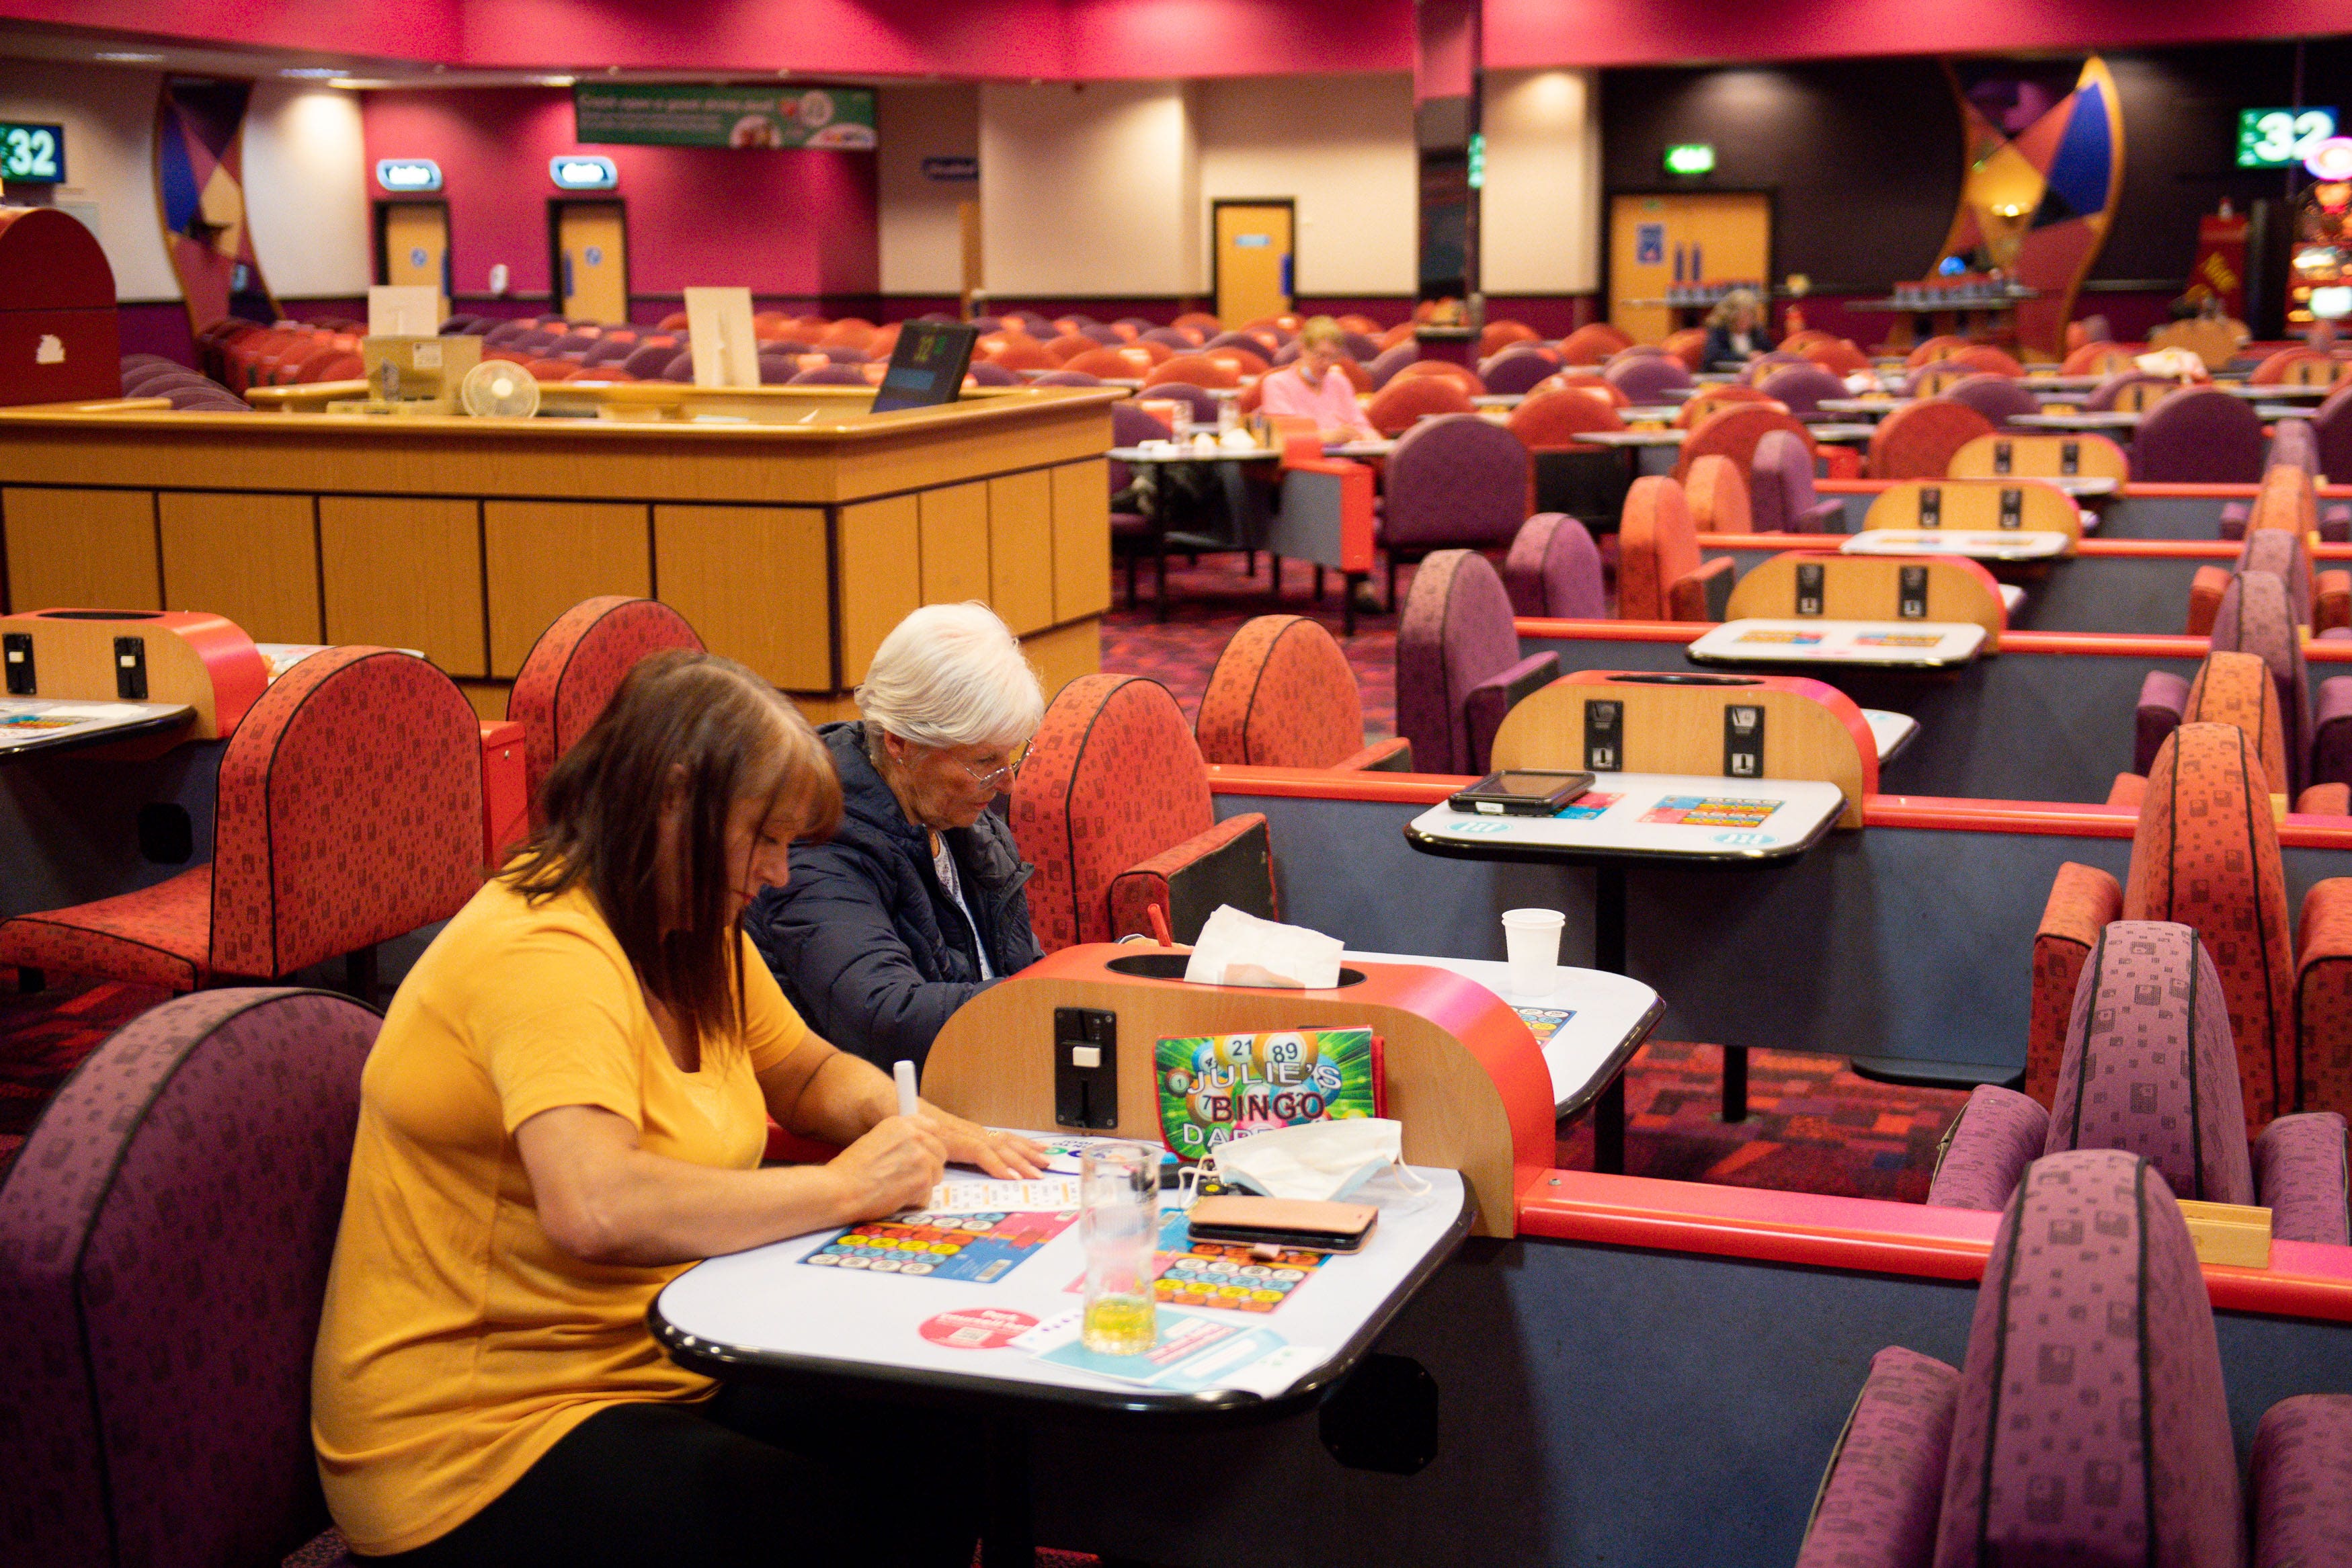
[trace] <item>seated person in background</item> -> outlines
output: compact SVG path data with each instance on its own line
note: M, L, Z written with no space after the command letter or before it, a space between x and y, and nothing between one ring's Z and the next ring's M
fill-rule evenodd
M844 820L829 841L793 846L790 877L754 903L746 926L793 1004L828 1039L883 1067L905 1058L921 1064L946 1019L979 989L1041 957L1022 889L1029 874L1007 824L987 808L1010 785L1015 758L1041 720L1045 701L1038 679L1012 633L987 607L975 603L926 606L908 616L881 643L856 698L863 720L832 723L820 729L842 783Z
M1367 419L1350 381L1335 368L1342 356L1343 330L1330 316L1317 316L1305 322L1299 333L1300 355L1292 364L1266 374L1260 383L1264 413L1314 419L1326 445L1380 437Z
M949 1435L908 1412L837 1406L751 1385L720 1387L667 1357L645 1321L654 1295L691 1261L919 1205L953 1158L1009 1176L1035 1175L1043 1151L929 1108L902 1118L891 1079L808 1032L744 940L740 914L761 883L782 881L792 838L830 831L841 804L825 751L793 707L745 668L713 655L667 651L642 663L544 784L545 827L437 936L397 992L362 1074L361 1114L314 1363L313 1427L327 1501L352 1548L367 1559L428 1564L843 1562L967 1564L972 1549ZM845 1148L826 1166L761 1167L768 1118Z
M1770 350L1774 346L1762 323L1760 304L1754 291L1742 288L1731 290L1721 298L1707 319L1707 337L1702 358L1703 368L1711 368L1723 362L1746 361Z

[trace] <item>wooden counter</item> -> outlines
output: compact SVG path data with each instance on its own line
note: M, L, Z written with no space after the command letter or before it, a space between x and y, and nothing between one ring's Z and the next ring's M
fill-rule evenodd
M581 388L555 384L539 419L347 415L306 412L353 389L308 386L255 392L269 416L173 413L127 402L0 410L0 538L5 538L6 608L205 609L225 615L261 642L379 643L423 650L494 717L520 662L543 627L570 604L600 592L650 595L681 611L713 650L739 659L794 696L812 718L842 717L882 635L919 603L972 599L988 601L1024 641L1049 689L1098 666L1098 620L1111 599L1106 453L1116 389L990 389L946 408L869 415L867 388L697 389L657 383Z

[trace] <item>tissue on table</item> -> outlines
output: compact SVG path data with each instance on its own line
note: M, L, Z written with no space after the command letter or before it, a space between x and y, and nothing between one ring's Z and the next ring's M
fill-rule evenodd
M1204 924L1195 944L1184 977L1191 983L1331 989L1339 983L1339 957L1345 945L1339 939L1308 929L1261 919L1230 905L1220 905Z

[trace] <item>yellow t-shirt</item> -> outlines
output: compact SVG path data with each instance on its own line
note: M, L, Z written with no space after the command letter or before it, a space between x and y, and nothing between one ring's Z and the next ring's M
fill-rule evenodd
M425 951L396 995L363 1073L357 1137L313 1368L313 1432L328 1502L352 1546L373 1555L409 1550L440 1537L496 1499L578 1423L614 1402L698 1399L711 1383L674 1364L653 1341L644 1319L652 1297L683 1268L590 1265L562 1252L542 1231L512 1132L536 1113L573 1104L600 1107L630 1120L647 1152L709 1166L752 1169L764 1151L765 1110L755 1074L782 1061L808 1035L754 949L744 946L746 1031L741 1044L705 1040L698 1073L681 1072L667 1050L621 947L584 888L531 906L504 881L488 883Z

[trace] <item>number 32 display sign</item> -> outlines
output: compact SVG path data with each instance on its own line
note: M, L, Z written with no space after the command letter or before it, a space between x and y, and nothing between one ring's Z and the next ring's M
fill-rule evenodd
M0 179L11 183L61 183L66 180L63 127L59 125L0 122Z

